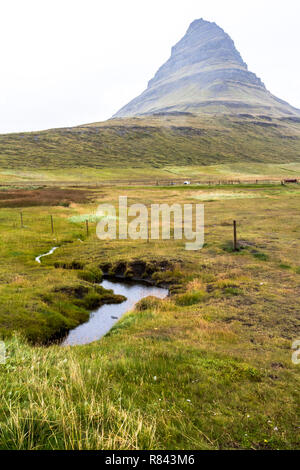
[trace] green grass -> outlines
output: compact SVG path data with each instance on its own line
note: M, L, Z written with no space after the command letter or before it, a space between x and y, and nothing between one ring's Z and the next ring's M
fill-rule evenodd
M194 291L179 295L176 300L176 304L180 306L187 306L197 304L200 302L204 301L207 296L206 292L200 291Z
M260 252L256 252L252 254L254 255L253 256L258 259L262 261L267 261L269 258L267 254Z
M272 164L278 164L276 174L287 175L294 171L284 165L294 163L299 170L300 125L274 118L272 126L264 127L262 118L255 117L251 120L234 116L221 117L208 116L180 117L164 118L154 117L113 120L95 124L70 128L55 129L38 132L0 135L0 166L3 170L2 177L5 182L13 176L21 180L25 178L31 179L33 171L36 180L44 181L46 169L55 181L59 177L63 180L82 180L133 179L139 177L144 181L145 173L140 170L147 167L149 175L146 179L164 176L164 180L187 175L185 168L190 166L192 177L198 177L197 167L212 165L217 167L208 168L206 175L214 173L217 177L221 162L227 172L234 165L238 166L233 170L236 175L240 174L245 163L252 165L252 174L263 174L258 170L262 163L267 164L273 175ZM88 171L89 167L95 169L96 173Z
M95 223L91 223L88 237L84 221L70 224L70 218L94 213L99 202L116 203L119 195L127 194L129 203L190 202L200 188L113 187L97 193L93 202L49 207L28 207L22 210L25 228L20 229L19 208L2 208L0 216L1 257L0 262L0 327L7 349L7 363L0 366L0 385L2 392L0 407L0 449L299 449L297 433L299 423L299 366L293 365L291 359L291 343L300 336L298 284L299 276L300 243L297 236L300 225L298 188L277 187L259 188L256 198L221 198L205 206L205 247L198 252L186 252L182 240L151 241L135 240L99 241L95 235ZM96 285L106 264L112 274L121 269L130 276L148 277L158 284L169 284L172 295L164 300L144 299L135 310L126 314L103 339L88 345L63 348L55 344L50 346L31 344L44 342L86 320L90 309L102 302L121 301ZM236 253L223 249L232 245L232 220L238 220L238 240L243 243L243 249ZM42 259L41 265L35 262L35 256L48 251L53 246L60 246L53 254ZM49 213L53 215L55 234L51 233ZM230 193L242 190L230 188Z
M98 222L101 218L93 214L85 214L81 215L75 215L68 218L70 219L68 219L70 222L82 224L82 222L86 222L86 221L94 223Z
M33 189L47 185L56 185L60 182L67 185L73 184L78 186L90 184L95 186L108 185L112 182L122 184L123 188L125 182L131 184L150 184L154 186L158 183L160 187L167 183L167 189L172 181L178 183L188 180L205 183L203 189L207 189L207 184L216 185L219 190L228 188L222 181L235 181L234 187L247 188L253 188L257 179L257 187L271 187L265 180L272 180L279 185L281 180L287 177L298 177L300 173L300 163L275 163L239 163L211 165L177 166L168 165L157 168L153 167L142 168L131 167L127 168L119 167L106 168L78 167L68 168L67 173L65 168L36 168L28 169L24 168L7 170L0 165L0 180L2 184L2 189L19 188L27 187ZM237 183L241 179L241 186ZM251 185L246 182L251 180Z

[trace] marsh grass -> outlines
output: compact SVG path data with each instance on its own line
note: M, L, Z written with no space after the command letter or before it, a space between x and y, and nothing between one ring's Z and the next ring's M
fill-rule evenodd
M300 245L296 234L299 229L299 195L296 188L292 197L283 189L266 189L273 199L261 197L259 206L254 198L215 201L212 209L206 209L206 246L200 252L186 252L182 240L153 241L131 240L99 241L92 230L87 238L84 225L69 223L68 217L93 213L98 202L51 207L56 231L51 234L48 207L30 207L23 211L25 228L19 228L19 210L8 208L1 210L0 323L8 354L6 364L0 366L0 384L2 395L0 406L0 449L299 449L298 433L299 419L299 368L291 363L291 344L300 334L298 290ZM147 273L153 282L169 285L172 296L164 300L144 299L135 310L126 314L102 340L83 346L70 347L31 345L27 339L45 341L55 333L67 330L86 320L95 299L99 267L106 263L115 266L142 260L147 268L155 263L166 262L164 269ZM132 188L125 190L131 200L187 202L194 188L172 188L172 193L162 188ZM238 237L247 241L248 247L237 253L223 250L224 243L232 239L232 219L238 220ZM112 188L98 200L114 203L124 190ZM49 250L54 245L60 247L39 265L34 261L34 257ZM254 257L253 250L265 255L263 259ZM283 269L283 263L292 269Z

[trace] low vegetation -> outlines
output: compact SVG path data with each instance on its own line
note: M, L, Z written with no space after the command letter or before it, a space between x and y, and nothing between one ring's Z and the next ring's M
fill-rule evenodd
M99 202L117 203L118 196L127 194L129 202L192 202L205 190L197 187L118 187L93 189L93 196L79 202L71 199L69 205L32 206L24 208L22 228L19 207L6 207L1 210L0 313L0 328L7 350L6 364L0 364L0 383L2 394L0 409L0 449L294 449L299 447L299 367L291 362L291 345L300 335L299 299L300 245L297 235L300 225L299 211L300 189L295 187L273 186L246 189L254 197L244 198L232 196L242 188L224 187L222 193L228 191L231 197L216 197L219 187L206 188L210 202L205 202L205 246L201 251L186 252L182 240L151 241L139 240L99 241L95 234L96 221L90 220L87 234L85 220L71 218L94 213ZM84 346L64 347L49 342L88 318L89 311L104 302L118 302L122 299L98 285L103 273L150 280L156 284L169 286L171 295L166 300L144 299L120 320L102 340ZM232 220L237 220L239 251L232 251ZM40 265L34 260L37 255L48 252L53 245L59 247L52 255L42 258ZM51 229L50 213L53 217L54 234Z
M300 138L300 122L274 118L270 120L262 116L243 115L225 116L183 116L156 116L140 118L116 119L109 121L71 128L56 129L39 132L0 135L0 168L8 170L7 177L11 171L24 170L31 171L37 170L40 178L43 170L47 169L54 174L61 168L64 180L70 179L66 168L77 171L77 179L83 179L87 168L99 169L99 178L108 171L111 179L116 179L118 174L123 179L132 179L133 172L120 171L127 168L147 168L152 175L159 174L154 170L166 167L179 167L179 171L186 171L185 166L218 165L221 160L224 165L247 163L254 164L266 164L299 162ZM116 173L109 169L118 169Z

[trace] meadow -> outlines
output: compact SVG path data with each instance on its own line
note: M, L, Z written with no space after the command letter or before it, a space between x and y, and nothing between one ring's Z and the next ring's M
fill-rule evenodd
M56 189L35 187L33 181L32 188L4 188L1 192L0 330L7 349L6 364L0 364L1 401L0 406L0 449L291 449L300 448L299 366L292 363L292 342L300 338L299 293L300 266L299 213L300 189L298 185L279 185L154 186L102 185L72 189L58 184ZM205 202L205 245L201 251L185 251L183 240L126 240L102 241L97 238L95 213L98 204L105 202L117 204L119 195L127 195L130 203L141 202L147 205L166 201L170 203ZM134 310L124 315L107 335L99 341L83 346L61 347L58 342L68 330L87 320L91 310L105 302L119 302L123 300L98 286L103 272L132 278L139 277L170 288L170 296L163 300L148 298L141 301ZM232 250L232 221L237 220L239 251ZM35 257L50 250L54 246L58 247L54 253L37 263Z

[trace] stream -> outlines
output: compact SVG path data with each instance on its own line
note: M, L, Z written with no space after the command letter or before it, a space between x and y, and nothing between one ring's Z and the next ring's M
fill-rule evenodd
M138 281L113 281L105 279L99 284L104 288L113 290L115 295L121 295L125 296L127 300L119 304L104 304L96 310L91 313L88 321L71 330L61 344L62 346L86 344L98 340L105 335L120 318L124 314L132 309L137 302L146 297L150 296L154 296L162 299L166 297L169 293L168 289L149 285ZM40 259L45 256L51 255L58 247L53 247L49 252L40 255L35 258L36 262L41 263Z
M51 255L58 247L52 247L50 251L44 254L38 255L40 256L35 257L35 261L36 261L41 264L41 263L40 259L45 256Z
M105 279L99 284L106 289L112 289L114 293L126 296L127 300L119 304L107 304L103 305L93 312L91 312L89 320L85 323L80 325L74 329L69 331L68 335L62 343L62 346L86 344L98 340L105 335L120 318L124 314L132 309L137 302L143 298L150 296L154 296L162 299L168 295L168 289L149 285L139 282L129 281L113 281Z

